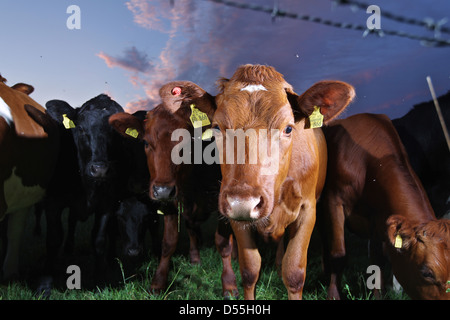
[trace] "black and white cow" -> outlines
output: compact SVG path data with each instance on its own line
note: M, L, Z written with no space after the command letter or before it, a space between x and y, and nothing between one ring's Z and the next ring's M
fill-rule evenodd
M3 278L9 279L17 275L19 270L19 255L21 240L25 224L25 220L32 206L43 198L50 180L53 174L58 151L59 139L56 127L52 125L51 120L45 113L45 109L28 95L34 91L32 86L20 83L10 87L5 84L6 80L0 74L0 221L7 223L6 230L1 236L7 239L7 244L5 260L3 266Z

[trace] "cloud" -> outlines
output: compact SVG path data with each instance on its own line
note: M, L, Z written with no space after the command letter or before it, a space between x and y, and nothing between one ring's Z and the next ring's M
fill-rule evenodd
M140 72L145 73L151 71L153 68L152 62L148 58L147 54L140 52L134 46L124 50L124 53L122 57L113 57L101 51L97 56L103 59L106 63L109 68L119 67L133 72Z
M127 8L133 13L134 17L134 22L144 28L153 30L157 30L163 32L168 32L170 27L168 26L166 22L161 19L162 17L167 18L166 10L159 10L158 6L152 5L149 1L135 0L130 1L126 3Z
M129 107L155 105L160 101L158 93L161 86L169 81L178 80L189 80L195 82L211 93L215 91L215 81L222 76L231 76L238 65L248 63L272 64L277 67L283 65L280 61L286 61L283 55L295 60L295 53L287 48L296 45L292 38L285 36L292 33L294 21L284 19L273 23L269 15L230 8L212 3L192 0L177 0L172 7L169 0L131 0L126 3L127 7L133 14L135 23L146 29L160 31L168 36L164 48L153 62L153 67L151 71L131 75L129 80L136 86L141 86L148 97L127 103ZM103 53L101 56L109 66L113 65L128 69L126 64L119 65L116 60L112 61L110 56ZM302 34L295 33L297 43L301 42ZM290 67L279 70L283 72ZM291 0L285 3L296 3ZM306 33L308 37L312 34ZM284 51L279 50L284 47Z
M183 0L170 1L164 0L128 0L126 5L133 15L134 22L142 28L159 32L167 38L162 50L150 61L145 53L139 52L136 48L126 49L122 57L115 57L102 52L98 56L102 58L109 67L119 67L132 72L128 77L132 84L143 89L144 93L126 105L131 110L138 108L152 108L160 102L158 91L163 84L176 80L191 80L212 94L216 94L215 81L220 77L230 77L239 65L248 63L272 65L285 76L286 80L300 93L316 82L323 79L335 79L349 82L354 85L359 99L350 109L362 112L391 101L397 102L409 92L417 90L417 84L411 84L404 90L399 90L399 86L407 86L405 79L414 79L423 60L423 49L418 42L392 37L378 38L374 36L362 37L362 32L334 28L309 22L282 18L271 19L270 15L249 10L242 10L207 1ZM333 21L364 24L368 16L364 10L354 12L345 7L332 7L329 1L306 2L300 6L297 0L284 0L279 2L281 10L322 17ZM273 6L274 0L260 0L260 5ZM426 70L433 70L430 62ZM418 55L412 54L417 49ZM417 55L417 60L410 60Z

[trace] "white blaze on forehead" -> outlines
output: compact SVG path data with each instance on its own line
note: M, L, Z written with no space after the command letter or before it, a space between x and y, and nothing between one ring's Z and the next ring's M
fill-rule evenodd
M0 117L3 117L10 126L13 122L13 118L9 107L0 96Z
M254 85L249 85L241 89L240 91L247 91L253 93L251 92L262 91L267 91L267 90L264 86L260 84L256 85L252 84Z

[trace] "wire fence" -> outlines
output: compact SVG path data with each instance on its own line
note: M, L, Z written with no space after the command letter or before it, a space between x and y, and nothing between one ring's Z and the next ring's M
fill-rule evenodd
M305 14L304 15L293 12L286 11L279 8L278 1L274 1L273 7L250 3L244 3L228 0L203 0L239 9L250 10L265 13L271 15L272 19L279 17L293 19L315 23L337 28L359 31L363 32L364 37L370 34L375 34L381 37L388 35L406 38L420 41L422 45L437 47L450 47L450 39L444 39L440 38L441 32L450 33L450 29L441 26L448 21L447 17L436 22L432 18L427 18L421 21L416 19L403 17L383 10L382 17L408 24L422 26L435 32L434 37L429 37L396 30L374 29L368 29L366 25L362 25L351 23L331 21L331 20ZM349 5L366 9L369 5L351 0L333 0L336 5Z
M448 22L448 18L444 18L436 21L437 20L427 17L422 20L418 20L414 18L410 18L401 16L385 10L383 10L383 18L385 18L401 23L424 27L428 30L434 31L436 37L439 37L441 32L450 34L450 28L444 27L443 25ZM354 8L365 10L369 7L369 4L356 1L352 0L330 0L336 5L348 5Z

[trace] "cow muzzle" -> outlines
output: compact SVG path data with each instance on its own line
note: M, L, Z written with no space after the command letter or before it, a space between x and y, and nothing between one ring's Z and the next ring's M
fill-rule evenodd
M175 198L177 193L176 187L174 184L173 186L167 185L154 185L151 192L151 198L155 200L159 200L161 201L166 200L170 200Z
M227 195L226 199L228 206L224 211L226 216L234 220L251 221L259 219L261 215L261 208L264 201L262 197L251 197L231 196Z
M110 167L108 163L104 162L91 162L87 167L87 175L93 178L105 178L108 176Z

